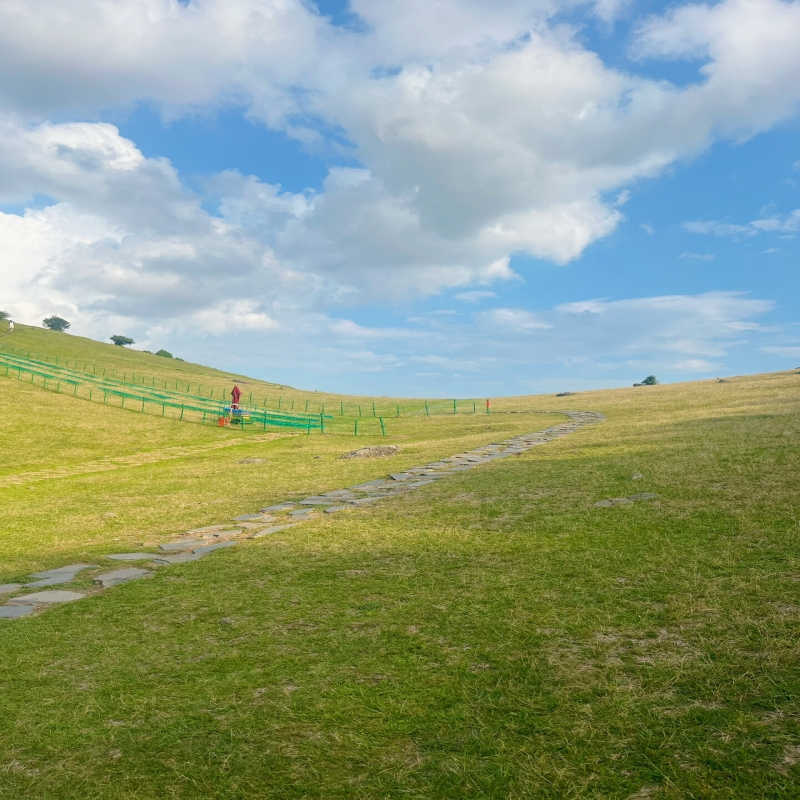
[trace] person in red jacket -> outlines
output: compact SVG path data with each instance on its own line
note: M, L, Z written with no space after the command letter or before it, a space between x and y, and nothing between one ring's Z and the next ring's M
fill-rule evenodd
M235 385L231 392L232 400L231 409L239 409L239 402L241 394L241 391L237 385Z

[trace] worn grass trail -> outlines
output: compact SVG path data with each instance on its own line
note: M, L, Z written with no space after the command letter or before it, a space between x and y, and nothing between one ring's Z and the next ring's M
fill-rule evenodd
M524 454L454 476L376 507L342 512L108 593L0 628L0 797L70 800L93 798L519 798L784 798L797 796L800 732L798 483L800 418L797 375L785 374L699 384L529 400L532 411L569 405L603 412L608 421ZM308 493L345 484L331 443L295 437L258 445ZM125 508L125 491L145 505L138 474L167 485L161 511L203 489L210 475L176 461L127 470L112 504ZM424 451L442 455L505 436L494 430L460 430L452 450L443 426L433 446L409 436L409 465ZM112 475L71 478L43 483L70 487L76 509L88 503L90 483ZM596 509L595 501L642 491L659 493L654 503ZM532 415L508 415L491 423L533 430L553 423ZM277 470L261 474L260 500L282 482ZM246 491L237 507L226 499L214 511L248 511ZM143 529L159 529L162 521L142 508ZM205 505L191 511L191 525L210 514ZM243 481L219 484L220 499Z

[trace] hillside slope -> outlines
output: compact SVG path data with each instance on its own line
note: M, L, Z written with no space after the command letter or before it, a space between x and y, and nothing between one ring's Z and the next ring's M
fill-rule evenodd
M36 568L94 559L196 526L218 522L272 502L346 486L561 420L554 411L585 408L604 413L607 421L526 453L455 475L370 508L354 508L154 574L152 578L0 626L1 796L48 800L192 798L343 798L717 798L794 797L800 776L799 638L800 376L782 373L708 382L586 393L578 396L509 399L509 413L397 419L392 435L357 442L400 442L402 453L382 461L340 460L354 440L339 436L268 435L263 439L111 410L82 420L85 402L55 394L50 413L72 420L26 438L25 424L15 427L15 457L6 457L1 485L0 582L21 579ZM42 390L0 380L0 401L5 418L19 414ZM125 457L99 458L115 433ZM654 500L614 505L607 500L644 493ZM64 471L56 473L62 442Z

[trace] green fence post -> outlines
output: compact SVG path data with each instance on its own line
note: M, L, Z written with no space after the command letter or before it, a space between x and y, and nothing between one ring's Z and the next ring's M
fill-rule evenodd
M354 436L357 436L358 434L358 420L355 420L354 425Z
M249 404L252 405L252 391L249 396Z
M359 417L363 416L362 415L362 408L360 404L358 407L359 413Z
M375 402L373 401L372 403L373 417L377 417L376 412Z
M206 411L203 411L203 415L202 422L201 424L205 424L206 420Z
M165 415L165 404L162 404L162 417L166 416Z
M282 407L282 396L279 397L278 407L279 411Z
M455 398L453 401L453 413L456 414L457 412L457 401Z
M294 408L294 400L291 401L291 406L290 410L293 410Z
M90 389L90 394L89 399L91 402L93 394L93 389L94 388ZM46 381L45 382L46 384Z
M311 433L311 424L310 417L307 422L307 434L310 435Z
M382 434L384 436L386 436L385 424L384 423L383 417L379 417L379 421L381 426Z
M125 397L126 396L122 395L122 401L121 406L124 410L124 405Z
M324 433L324 416L321 412L320 416L321 432L323 435Z
M184 413L184 407L185 406L181 405L181 409L180 420L182 421Z
M308 411L309 400L307 398L305 405L305 412L309 412Z
M340 404L340 415L343 416L344 414L344 404L342 401Z
M400 417L400 407L398 406L396 406L396 416Z
M429 416L429 410L428 403L429 402L425 401L425 408L426 416Z
M476 404L474 401L473 406L473 413L476 413Z
M56 392L59 393L60 391L60 382L58 382Z
M146 399L142 398L142 406L141 413L144 413L145 407L145 400Z
M324 414L325 407L324 404L321 404L321 415Z
M73 393L73 396L75 396L77 395L77 391L78 385L76 382Z
M107 392L104 391L104 398L103 403L106 404L107 404L107 399L108 395Z

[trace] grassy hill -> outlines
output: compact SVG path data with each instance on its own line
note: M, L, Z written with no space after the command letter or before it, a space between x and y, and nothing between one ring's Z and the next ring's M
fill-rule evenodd
M0 377L0 409L5 425L0 466L0 583L71 561L87 561L195 526L217 522L277 500L334 489L554 423L558 410L587 409L604 413L608 421L519 456L463 473L373 507L348 510L107 592L0 628L0 798L520 798L794 798L800 762L798 546L799 375L782 373L709 382L496 401L497 414L414 416L394 419L385 438L231 431L122 411ZM138 370L156 357L27 328L43 354L76 357ZM355 445L399 443L403 452L381 462L340 460ZM152 372L180 370L182 378L224 384L229 376L190 364L153 363ZM644 491L660 495L654 502L597 508L598 501Z

